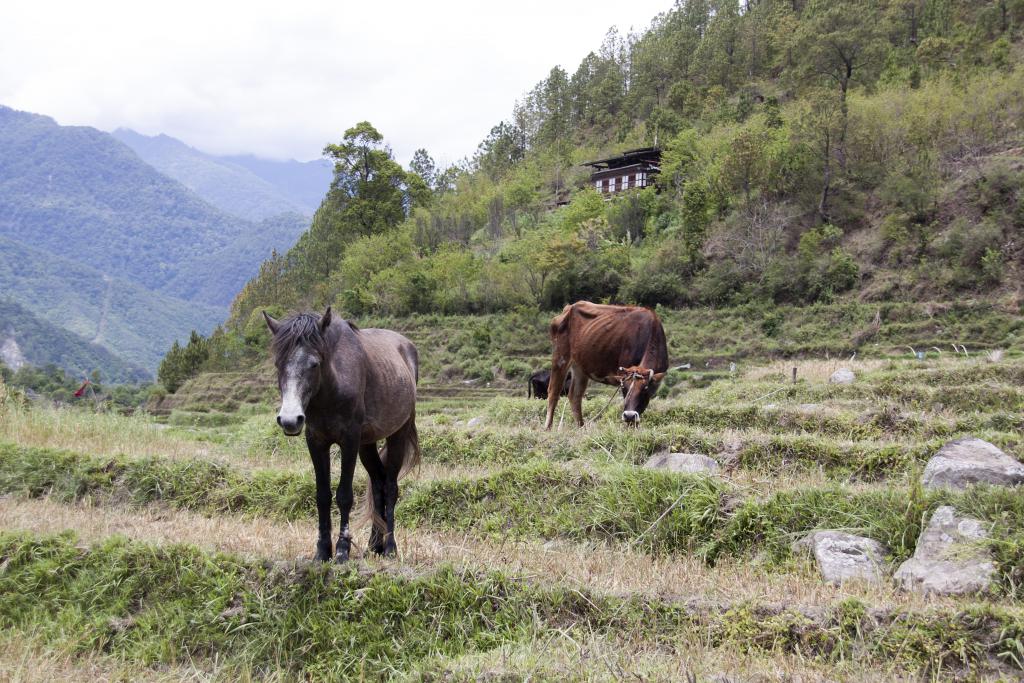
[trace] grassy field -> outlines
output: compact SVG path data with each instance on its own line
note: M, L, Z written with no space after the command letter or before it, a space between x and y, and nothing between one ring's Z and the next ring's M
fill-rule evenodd
M312 474L302 441L280 437L267 403L230 397L209 377L205 388L237 404L210 408L191 393L192 404L160 416L97 414L32 406L0 395L0 667L16 681L76 677L128 680L343 679L436 680L768 680L1019 679L1024 671L1024 495L984 486L961 493L923 491L917 483L923 464L946 440L970 433L1024 458L1024 361L1012 346L1003 356L859 354L853 361L816 359L760 361L734 356L735 368L698 368L673 376L638 430L623 431L608 404L611 387L593 387L584 407L591 424L542 432L543 403L496 379L489 387L430 379L417 409L425 463L401 486L398 559L359 558L343 568L310 565L315 535ZM810 559L791 552L791 543L815 528L842 528L884 541L894 565L911 555L923 524L944 503L984 520L998 571L997 588L989 595L957 598L922 597L885 586L824 584ZM723 467L717 477L674 475L639 467L654 453L679 450L712 455ZM840 365L858 374L851 386L830 385L826 379ZM361 556L367 530L355 539Z

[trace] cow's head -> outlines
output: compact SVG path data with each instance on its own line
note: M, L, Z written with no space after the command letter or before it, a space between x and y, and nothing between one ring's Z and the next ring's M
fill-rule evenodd
M615 377L619 384L624 400L624 409L622 413L622 419L626 425L635 427L639 425L640 416L646 408L651 398L656 394L658 386L666 373L657 373L652 369L645 368L641 366L634 366L627 368L620 367L618 373Z

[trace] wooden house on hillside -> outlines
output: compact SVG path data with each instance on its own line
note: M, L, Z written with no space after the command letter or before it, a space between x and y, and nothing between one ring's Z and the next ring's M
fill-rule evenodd
M643 188L653 184L653 178L660 170L661 150L655 146L627 151L617 156L584 163L595 170L591 174L590 181L596 190L607 196L630 189Z

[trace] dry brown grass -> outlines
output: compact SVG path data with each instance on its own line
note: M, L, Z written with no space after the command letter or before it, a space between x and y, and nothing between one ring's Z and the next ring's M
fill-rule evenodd
M852 596L877 607L937 605L958 603L900 593L893 588L850 583L839 588L823 583L809 561L796 563L791 570L767 569L747 560L722 560L712 569L696 558L685 556L653 556L597 544L525 541L503 542L457 534L424 530L398 530L399 559L364 558L369 567L386 571L401 566L427 572L446 562L480 571L496 570L536 583L566 585L612 595L636 594L701 603L730 603L746 601L775 604L826 605ZM187 543L206 549L286 562L311 556L317 530L314 522L287 523L224 516L208 517L179 510L95 507L84 505L62 505L45 499L27 500L0 497L0 528L41 533L55 533L71 530L86 543L98 541L115 534L158 544ZM356 552L364 548L366 530L356 533Z
M792 368L797 367L797 379L813 383L827 383L832 374L840 368L847 368L851 370L857 375L887 366L892 361L880 359L871 359L863 360L855 358L851 361L848 356L831 359L825 359L781 360L748 369L743 374L743 378L748 380L757 381L771 377L784 376L787 380L792 378Z
M180 437L145 415L125 416L109 413L96 414L83 411L40 406L27 409L6 411L0 421L0 439L11 441L22 445L72 450L100 456L155 457L213 460L248 469L275 468L285 467L288 463L273 457L249 457L219 445Z
M15 632L8 632L0 636L0 681L12 683L37 683L61 681L113 681L127 683L138 681L158 682L203 681L222 678L209 670L201 667L177 666L171 667L163 666L158 670L122 662L113 657L96 654L74 654L67 650L44 644L43 639Z
M639 681L717 681L723 683L743 683L766 682L807 683L821 681L890 681L917 680L896 669L883 665L869 666L861 662L820 663L797 655L744 653L735 649L711 648L697 639L679 640L657 644L633 639L627 634L616 638L566 629L552 632L532 641L504 645L492 650L432 663L431 670L456 672L470 679L483 680L548 680L594 682L634 680ZM409 676L405 680L421 680L417 673Z

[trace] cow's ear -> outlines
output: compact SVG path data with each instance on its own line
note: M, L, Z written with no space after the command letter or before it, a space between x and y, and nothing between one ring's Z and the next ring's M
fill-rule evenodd
M271 334L276 334L280 326L280 323L266 312L264 309L262 313L269 330L270 330Z
M661 373L657 373L653 374L651 382L657 383L659 382L666 376L667 372L663 372Z
M330 325L332 317L332 312L330 306L328 306L324 314L322 315L320 323L320 328L321 332L325 332Z

